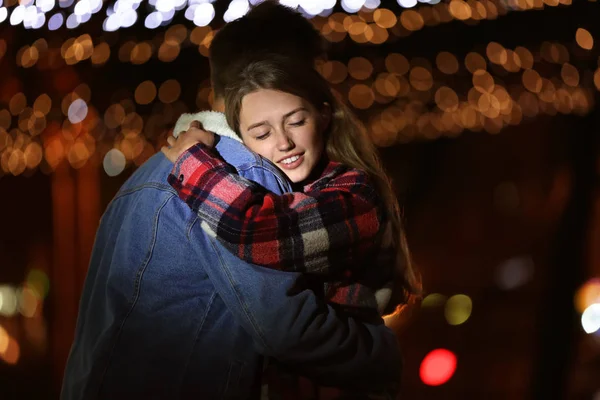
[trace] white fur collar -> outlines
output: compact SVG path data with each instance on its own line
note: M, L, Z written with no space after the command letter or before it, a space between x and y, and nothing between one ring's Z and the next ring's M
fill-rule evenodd
M227 123L225 115L223 113L214 111L204 111L196 113L190 113L182 114L178 119L173 130L173 136L176 137L183 131L188 131L190 124L194 121L199 121L204 129L212 132L221 136L228 137L241 142L241 140L237 134L231 129Z

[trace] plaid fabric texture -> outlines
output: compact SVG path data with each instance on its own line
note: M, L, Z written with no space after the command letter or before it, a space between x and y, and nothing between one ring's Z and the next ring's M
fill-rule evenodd
M387 223L381 201L366 173L330 161L319 178L304 187L303 191L278 195L272 194L261 186L239 176L233 168L200 143L186 151L176 162L168 180L179 196L200 218L205 231L216 238L231 252L247 262L274 269L320 275L323 279L326 300L348 308L351 312L377 314L375 291L393 279L394 255L392 249L383 247ZM282 372L272 364L265 372L269 387L269 399L383 399L392 398L385 394L368 394L346 393L334 388L320 388L307 379Z

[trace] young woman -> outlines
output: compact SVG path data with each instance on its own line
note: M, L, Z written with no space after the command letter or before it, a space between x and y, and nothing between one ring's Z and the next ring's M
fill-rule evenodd
M366 318L379 318L386 308L392 310L409 295L419 293L419 285L413 269L402 229L398 205L389 181L381 166L374 147L353 115L333 94L328 84L316 70L274 55L250 63L242 69L234 83L227 88L225 103L228 123L241 137L246 146L277 165L294 184L295 192L278 196L268 192L260 186L241 178L211 150L215 141L214 135L195 126L177 139L169 138L170 148L163 148L163 152L175 163L169 181L183 199L201 218L204 228L210 232L238 257L264 267L314 275L321 281L326 298L348 311L359 313ZM399 301L389 301L392 286Z

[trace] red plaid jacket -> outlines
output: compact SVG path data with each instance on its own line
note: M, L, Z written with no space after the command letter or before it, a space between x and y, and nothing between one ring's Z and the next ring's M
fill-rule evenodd
M393 280L394 255L392 249L382 245L388 222L385 217L381 200L367 174L335 162L329 162L319 178L304 187L303 191L278 195L269 192L261 186L239 176L233 168L201 144L196 144L179 157L168 179L179 195L201 218L204 229L240 258L251 263L274 269L321 275L324 283L324 294L327 300L342 306L351 312L378 315L375 291ZM346 398L340 391L326 389L327 396L314 394L324 392L315 386L308 389L309 381L297 378L292 385L290 375L274 384L269 378L271 388L279 387L271 398L291 399L310 398ZM302 396L301 392L313 393L311 397ZM359 398L387 398L379 396L368 397Z

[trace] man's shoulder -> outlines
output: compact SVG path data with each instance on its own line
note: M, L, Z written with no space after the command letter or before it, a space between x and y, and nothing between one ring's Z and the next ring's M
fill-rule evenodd
M173 191L172 187L167 183L167 178L173 166L173 164L166 158L162 152L157 152L138 168L134 172L120 189L120 193L145 186L151 187L162 188L166 190Z

